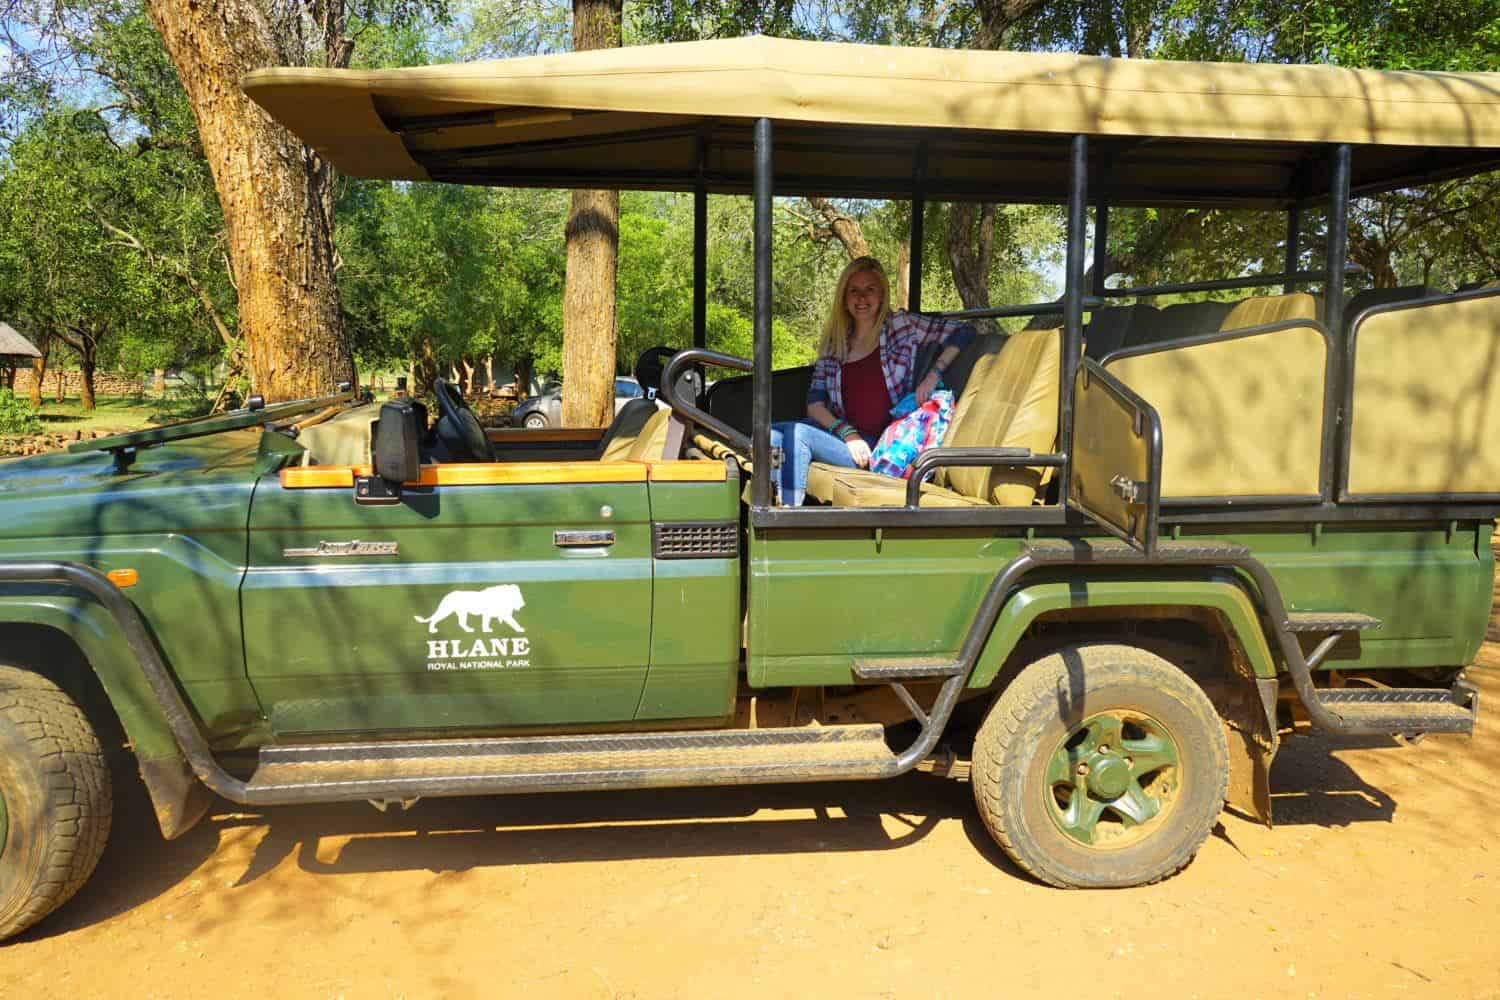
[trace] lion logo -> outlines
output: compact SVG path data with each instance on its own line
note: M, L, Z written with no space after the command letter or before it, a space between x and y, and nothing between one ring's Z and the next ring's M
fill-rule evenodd
M457 616L459 626L466 632L475 632L469 624L469 615L480 616L483 632L492 632L492 622L498 620L518 632L526 631L515 619L515 613L526 606L520 588L513 584L501 584L478 591L455 590L445 595L432 615L428 617L414 616L417 622L428 625L430 633L436 633L438 624L452 616Z

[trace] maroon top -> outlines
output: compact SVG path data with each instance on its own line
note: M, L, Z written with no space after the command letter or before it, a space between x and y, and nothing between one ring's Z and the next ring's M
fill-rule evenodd
M846 420L868 440L876 439L890 422L891 400L880 359L880 352L878 348L861 359L843 364L841 369L842 391Z

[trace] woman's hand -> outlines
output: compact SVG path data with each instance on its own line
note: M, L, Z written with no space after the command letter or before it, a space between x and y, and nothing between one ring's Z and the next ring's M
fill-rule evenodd
M918 405L924 404L936 390L941 381L940 374L934 369L928 373L916 387L915 394Z
M868 444L860 436L852 436L845 441L846 445L855 464L858 468L865 469L869 467L871 459L871 450Z

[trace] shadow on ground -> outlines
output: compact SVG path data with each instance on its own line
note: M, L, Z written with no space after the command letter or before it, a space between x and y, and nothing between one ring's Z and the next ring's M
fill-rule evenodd
M222 801L199 826L176 841L163 843L142 787L123 781L110 843L95 875L73 901L20 939L38 940L97 924L137 907L187 881L220 847L225 834L241 827L266 828L235 885L251 884L292 857L305 872L329 876L398 871L460 872L480 868L598 861L897 850L923 840L942 821L961 820L966 838L990 863L1019 878L1025 877L994 843L975 812L968 783L917 772L892 781L423 800L407 812L380 812L363 803L243 811ZM1352 745L1304 737L1285 746L1273 772L1277 825L1343 826L1392 820L1397 803L1332 753Z

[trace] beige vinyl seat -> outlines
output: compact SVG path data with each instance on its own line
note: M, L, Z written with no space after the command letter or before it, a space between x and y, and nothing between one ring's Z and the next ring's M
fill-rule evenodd
M1155 407L1161 420L1163 439L1161 494L1165 501L1228 497L1317 497L1321 487L1322 430L1327 399L1325 376L1329 346L1324 334L1310 324L1318 318L1319 301L1308 292L1250 298L1236 304L1220 322L1220 336L1159 342L1143 352L1110 359L1106 369ZM1249 333L1250 329L1285 323L1290 325Z
M1038 453L1051 452L1056 444L1061 330L1023 330L999 342L997 338L982 344L944 440L944 447L1025 448ZM933 481L922 486L920 505L933 507L1024 506L1032 504L1051 470L1026 468L941 467ZM809 472L808 493L817 499L842 507L904 506L908 481L867 471L814 463Z
M670 426L671 410L649 403L650 413L640 408L614 429L599 454L599 461L636 461L657 460L663 458Z
M1236 304L1222 321L1219 328L1221 332L1296 320L1316 321L1320 318L1319 299L1306 291L1287 294L1249 298Z

